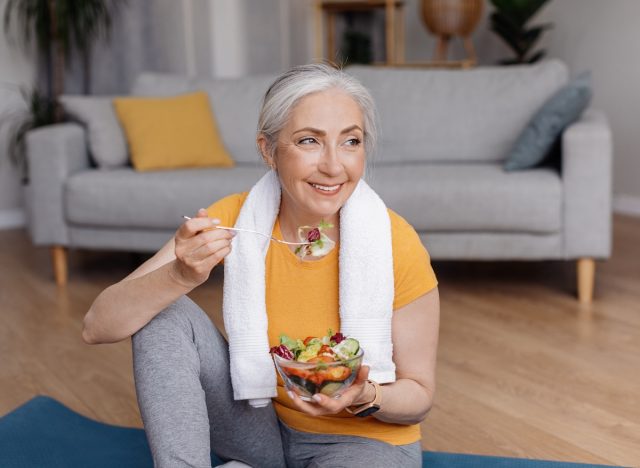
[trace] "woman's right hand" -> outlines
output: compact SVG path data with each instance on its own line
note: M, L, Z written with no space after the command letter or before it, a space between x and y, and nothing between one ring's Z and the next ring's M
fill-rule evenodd
M175 281L188 288L193 289L206 281L214 267L231 252L231 240L235 236L235 232L222 229L216 229L212 226L219 224L219 220L209 218L205 209L200 209L195 217L183 223L177 231L175 237L175 260L171 275Z

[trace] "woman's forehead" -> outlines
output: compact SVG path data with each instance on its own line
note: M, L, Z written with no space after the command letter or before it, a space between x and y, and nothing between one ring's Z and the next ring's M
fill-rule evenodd
M345 124L363 126L363 117L361 108L353 98L343 91L335 89L314 93L304 97L293 107L289 116L288 124L296 127L303 126L313 126L322 123L326 125L331 124L342 126Z

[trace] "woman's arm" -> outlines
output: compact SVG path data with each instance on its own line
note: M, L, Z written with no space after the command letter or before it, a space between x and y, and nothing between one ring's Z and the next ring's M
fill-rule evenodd
M175 236L152 257L123 280L105 289L94 301L84 319L82 337L88 344L110 343L120 341L129 337L139 330L161 311L180 297L189 292L208 278L211 271L231 250L230 240L234 236L230 231L215 229L211 230L212 220L206 216L206 211L202 210L197 217L184 223L178 230Z
M372 416L382 421L400 424L415 424L423 421L432 405L435 391L435 374L439 327L440 306L438 289L436 288L395 312L394 310L392 336L397 379L395 383L381 385L382 395L381 409ZM363 403L373 401L373 392L365 397Z
M393 313L392 338L394 349L393 359L396 366L396 382L381 386L382 396L381 409L372 415L381 421L399 424L416 424L422 421L432 406L435 388L435 373L440 311L438 288L434 289ZM317 395L317 404L304 402L294 394L290 394L294 403L300 410L316 416L339 413L349 406L360 405L373 401L374 397L374 387L366 384L368 368L363 366L354 383L339 399L333 399L321 394Z

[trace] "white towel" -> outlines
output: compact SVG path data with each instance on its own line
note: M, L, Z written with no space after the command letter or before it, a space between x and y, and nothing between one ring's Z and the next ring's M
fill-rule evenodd
M370 378L380 383L395 382L395 366L392 360L391 324L394 293L394 284L390 221L386 205L362 179L340 212L339 291L341 333L358 339L365 352L364 363L370 366ZM266 406L272 397L276 396L276 375L269 351L267 331L268 326L265 295L265 261L270 241L262 236L240 234L233 239L231 253L226 257L224 266L223 311L225 327L229 340L230 370L235 400L248 399L252 407ZM242 207L235 226L271 234L279 211L281 191L277 173L271 170L261 178L251 190Z

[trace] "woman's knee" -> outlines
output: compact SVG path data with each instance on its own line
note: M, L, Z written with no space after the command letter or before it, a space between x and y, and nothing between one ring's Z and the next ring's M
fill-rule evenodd
M185 333L188 337L193 337L193 332L194 324L208 319L204 311L187 296L183 296L164 309L136 333L132 337L132 341L135 349L136 344L151 339L159 335L179 333Z

